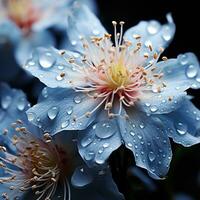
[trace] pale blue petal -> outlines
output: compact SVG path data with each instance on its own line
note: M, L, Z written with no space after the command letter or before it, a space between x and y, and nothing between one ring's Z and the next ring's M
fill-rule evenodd
M174 37L175 29L175 25L173 21L172 16L168 13L167 18L168 23L163 25L162 25L157 21L153 20L149 21L143 21L139 22L139 24L127 30L125 34L124 35L124 39L131 41L135 46L138 42L141 42L142 44L140 52L143 56L144 52L149 54L150 59L154 58L152 57L155 52L159 53L160 52L160 48L166 48ZM132 36L137 35L141 36L141 40L136 39ZM153 49L153 51L150 50L149 45L151 45ZM148 61L150 61L149 58Z
M80 154L88 165L91 166L102 164L107 160L111 153L115 150L120 146L121 146L121 141L122 141L119 128L116 119L108 119L107 114L106 112L102 117L102 115L98 117L92 125L85 130L79 133L78 141L78 145L79 151Z
M92 35L97 37L103 36L106 31L99 20L98 19L85 5L81 5L77 3L75 3L72 10L72 14L69 18L68 22L67 33L71 44L71 48L77 51L82 52L84 51L82 41L79 39L84 38L90 41Z
M18 118L26 123L27 121L27 117L25 112L30 106L27 100L25 95L22 91L14 89L11 89L7 84L1 83L0 84L0 133L2 134L4 131L4 129L10 129L11 127L11 123L15 122Z
M97 174L94 178L93 182L85 187L74 189L76 188L72 187L72 200L82 200L83 198L89 200L108 200L106 199L113 200L124 200L124 198L122 194L118 191L117 187L112 178L112 176L109 169L105 170L103 170Z
M144 113L134 110L130 111L130 109L127 113L129 117L128 119L123 117L119 118L119 122L122 136L126 147L132 151L134 155L137 166L147 169L150 173L154 175L154 177L163 177L167 174L172 155L170 143L166 130L167 131L161 120L155 115L153 116L148 116Z
M6 41L11 41L11 43L16 44L18 43L21 38L21 32L19 28L11 21L7 19L2 19L4 20L0 20L0 37L2 41L4 39Z
M29 59L24 67L27 70L34 76L40 79L40 81L47 85L48 87L55 88L55 87L70 88L76 86L76 85L83 86L83 85L85 81L83 78L82 74L78 72L74 69L73 64L69 63L69 60L73 58L77 61L79 60L79 54L68 51L65 51L65 55L61 55L61 52L53 48L45 49L47 48L37 48L33 53L31 58Z
M159 62L156 64L157 68L155 69L155 73L163 73L163 77L162 80L166 85L166 86L177 90L177 94L179 91L183 91L191 87L195 89L200 88L200 69L199 62L196 56L192 53L186 53L178 56L177 59L170 59L165 61Z
M27 114L30 121L44 130L53 134L54 134L63 130L81 130L86 128L95 118L97 111L93 112L90 117L86 117L86 113L91 111L99 104L99 100L95 100L91 98L89 98L86 94L82 93L75 92L74 90L71 90L59 88L58 89L44 88L41 96L38 103L27 111Z
M163 76L160 80L158 84L155 83L151 88L145 91L143 95L140 96L140 101L136 103L139 109L151 114L157 114L168 113L173 111L180 107L182 103L185 98L186 94L187 93L183 92L189 88L194 88L196 89L200 87L200 70L199 63L195 55L191 53L187 53L182 55L179 55L177 59L171 59L157 63L156 68L154 72L156 74L163 74ZM164 88L159 86L164 82L165 86ZM162 90L156 90L160 87Z
M183 145L184 146L192 146L192 145L200 143L200 112L189 100L185 99L185 100L181 107L175 111L166 115L162 115L161 118L163 122L163 123L167 129L168 136L172 138L175 142Z
M159 92L154 92L150 90L144 91L144 93L145 94L141 95L140 100L136 102L136 105L137 109L138 109L149 114L160 114L169 113L175 110L180 107L186 96L186 92L182 91L177 92L176 88L170 87L171 86L164 88L163 91Z
M36 47L41 47L39 46L47 47L54 46L55 42L55 40L51 34L47 31L42 31L38 32L34 32L28 36L27 37L23 37L18 44L16 49L15 52L15 56L17 61L20 66L24 65L27 60L31 55L33 51Z

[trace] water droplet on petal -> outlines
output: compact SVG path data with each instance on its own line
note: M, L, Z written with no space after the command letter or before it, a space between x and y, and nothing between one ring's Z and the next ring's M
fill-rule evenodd
M160 25L157 21L151 20L153 21L150 21L147 27L147 31L151 34L155 34L159 31L160 27Z
M96 36L100 34L99 30L95 29L91 32Z
M57 66L57 67L59 70L63 70L64 68L64 66L60 65Z
M104 143L103 146L105 148L107 148L111 145L108 143Z
M74 102L77 104L81 103L82 99L81 96L78 95L74 97Z
M70 115L73 113L73 107L72 106L68 106L66 109L67 114Z
M73 40L71 42L72 46L75 46L77 43L77 41Z
M143 123L138 126L142 129L145 128L144 124Z
M1 100L1 105L3 109L7 109L10 105L12 101L12 98L9 96L3 96Z
M105 163L105 160L101 157L96 157L95 161L96 161L97 164L101 164L100 165Z
M94 152L91 151L89 152L88 153L84 155L85 160L88 161L92 160L93 159L95 155Z
M163 39L167 42L171 40L172 38L172 33L170 27L167 25L163 27L163 36L162 34Z
M19 99L17 103L17 107L19 111L23 111L25 109L26 103L26 99L23 97Z
M31 60L28 62L29 67L30 66L34 66L35 64L35 62Z
M39 64L40 64L42 68L46 69L51 68L54 64L56 60L55 56L48 52L47 53L41 54L39 56Z
M186 76L189 78L195 78L193 77L197 76L198 72L198 67L195 65L189 65L186 70Z
M129 132L131 136L132 134L133 138L135 136L135 132L131 131Z
M65 121L61 123L61 128L65 128L69 126L70 121L68 120Z
M156 157L154 153L155 152L150 151L148 155L150 161L153 162L154 161Z
M175 126L176 130L179 135L185 135L187 132L187 125L184 124L180 122L176 123Z
M155 112L159 109L154 105L150 107L150 111L153 112Z
M104 149L105 148L101 147L98 152L100 154L102 154L104 150Z
M57 81L61 81L64 80L64 77L60 75L57 75L56 78Z
M181 55L179 56L180 62L182 65L186 65L188 63L188 59L187 55Z
M91 174L90 174L88 169L84 167L79 167L78 169L77 167L73 174L71 178L71 182L73 186L78 187L82 187L87 185L92 182L93 178Z
M29 121L33 121L35 119L36 115L36 114L32 112L28 112L27 115Z
M94 135L90 136L88 136L84 137L81 141L81 146L84 147L85 147L92 143L94 139Z
M54 106L50 108L47 113L48 117L52 120L56 118L57 115L59 110L58 107Z
M100 122L96 124L96 128L95 133L98 137L103 139L108 138L115 134L117 132L117 128L115 124L112 122L110 121L106 122L108 121L104 121Z
M42 95L45 99L46 98L48 97L48 93L47 88L44 88L42 91Z

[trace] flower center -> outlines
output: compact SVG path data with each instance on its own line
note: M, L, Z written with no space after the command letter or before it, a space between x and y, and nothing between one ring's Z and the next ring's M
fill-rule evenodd
M22 126L22 123L19 119L17 122L12 124L17 134L10 138L5 128L4 135L8 141L8 137L14 149L15 148L18 153L11 153L7 151L5 146L0 146L0 150L4 153L0 157L0 167L3 168L6 173L7 177L0 177L0 183L7 185L9 185L10 190L16 191L16 197L18 192L27 191L31 189L34 193L38 199L52 199L52 198L56 191L58 184L62 184L64 188L68 187L68 195L70 195L69 183L66 178L72 170L65 152L59 148L51 141L51 137L48 133L44 134L44 140L40 139L32 135L26 128ZM1 195L6 198L9 196L6 192ZM67 193L66 189L64 189L65 193ZM63 195L66 197L66 194Z
M39 9L35 6L33 4L31 0L8 0L6 5L8 16L12 21L14 21L17 26L21 29L26 32L30 30L33 24L39 19L40 15Z
M92 36L90 40L80 37L85 51L81 61L79 58L71 57L65 61L69 62L74 70L81 74L82 80L83 82L81 86L78 82L76 85L76 80L68 80L76 92L83 92L91 98L100 100L100 103L92 110L87 112L84 116L88 117L99 108L104 105L104 109L108 111L108 115L111 117L121 114L122 109L122 105L127 107L134 106L135 102L139 100L140 96L144 94L143 91L151 90L154 83L156 82L156 88L159 90L166 85L161 82L162 73L153 73L156 68L154 64L155 64L161 54L163 49L153 54L151 62L146 60L149 58L148 53L143 52L142 54L140 50L142 46L141 41L141 36L137 35L132 35L136 41L136 44L132 44L130 41L123 39L123 28L124 22L120 22L120 33L117 33L117 23L113 20L114 32L114 46L111 40L111 34L105 33L103 37ZM118 104L119 111L116 113L113 108L114 104ZM148 50L152 52L154 48L149 43ZM66 54L62 50L61 55ZM66 60L65 56L62 57Z

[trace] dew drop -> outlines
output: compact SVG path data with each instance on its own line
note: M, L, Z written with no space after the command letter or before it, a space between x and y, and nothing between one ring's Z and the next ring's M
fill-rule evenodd
M151 112L155 112L159 109L154 105L155 106L151 106L150 109Z
M30 66L34 66L35 64L35 62L31 60L28 62L29 67Z
M60 81L64 80L64 77L60 76L62 75L57 75L56 78L57 81Z
M25 109L26 103L26 99L23 97L19 99L17 103L17 107L19 111L23 111Z
M42 95L45 99L46 98L48 97L48 93L47 88L44 88L42 91Z
M56 58L51 53L47 52L43 54L40 54L39 57L39 64L40 64L42 68L46 69L51 68L54 64L56 60Z
M68 106L66 109L67 114L70 115L73 113L73 107L72 106Z
M94 139L94 135L93 137L91 136L88 136L84 137L81 141L81 146L84 147L85 147L92 143Z
M148 155L150 161L153 162L154 161L156 157L154 153L155 152L150 151Z
M157 33L158 32L160 28L160 24L156 21L152 20L153 21L150 21L147 27L147 31L151 34L152 34L152 35Z
M52 107L48 110L47 114L50 120L51 118L51 120L55 119L57 115L59 110L58 107L54 106Z
M108 143L104 143L103 146L105 148L107 148L111 145Z
M95 29L91 32L96 36L100 34L99 30Z
M103 139L108 138L115 134L117 131L117 129L114 123L110 121L111 122L103 121L101 122L100 122L97 124L96 125L95 133L98 137Z
M193 77L197 76L198 72L198 70L197 66L193 65L189 65L186 70L186 76L189 78L195 78Z
M142 129L146 128L145 127L143 123L138 126Z
M61 128L65 128L69 126L70 121L68 120L65 121L61 123Z
M181 55L179 56L180 62L182 65L186 65L188 62L188 57L185 55Z
M82 187L87 185L92 182L93 179L90 173L89 174L89 170L84 167L80 167L76 168L71 178L71 182L73 186L78 187Z
M34 120L36 116L36 114L32 112L28 112L27 115L28 119L30 122Z
M81 100L81 96L78 95L74 97L74 102L77 104L81 103L82 99Z
M71 42L72 46L75 46L77 43L77 41L73 40Z
M170 27L167 25L163 27L163 36L162 34L163 39L167 42L171 40L172 38L172 33Z
M135 132L131 131L130 132L129 131L130 135L134 137L135 136Z
M86 153L84 157L86 161L89 161L93 159L95 155L94 152L91 151L87 153L87 155Z
M176 123L175 126L176 130L179 135L185 135L187 132L187 125L184 124L180 122Z
M12 101L12 98L9 96L3 96L1 100L1 105L3 109L7 109L10 105Z

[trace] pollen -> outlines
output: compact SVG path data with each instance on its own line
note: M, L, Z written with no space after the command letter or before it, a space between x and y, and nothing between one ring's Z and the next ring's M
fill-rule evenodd
M70 196L70 191L66 191L66 184L68 189L70 189L67 179L69 175L72 171L72 166L71 162L68 162L70 158L64 150L53 143L52 139L49 133L45 133L43 139L36 137L26 129L22 126L24 122L20 121L20 125L18 122L11 124L15 124L13 131L18 130L16 134L12 137L5 135L5 141L10 139L10 143L13 144L17 152L15 153L10 152L5 146L1 145L0 148L1 153L0 158L0 168L4 170L8 175L5 177L0 177L0 184L10 184L10 190L16 191L16 195L20 191L27 191L32 190L35 195L37 200L42 199L52 199L56 191L58 183L59 184L63 185L65 193L64 196L67 197L67 192ZM9 194L3 192L2 196L6 196L9 197Z

